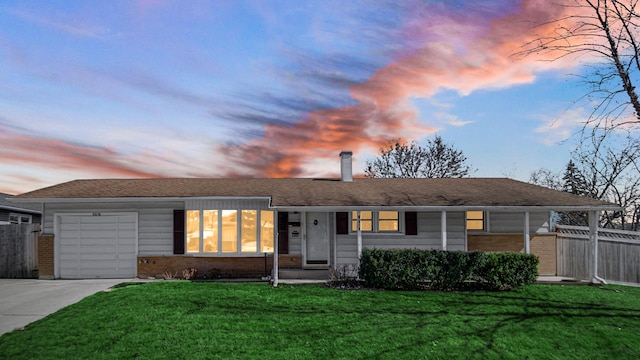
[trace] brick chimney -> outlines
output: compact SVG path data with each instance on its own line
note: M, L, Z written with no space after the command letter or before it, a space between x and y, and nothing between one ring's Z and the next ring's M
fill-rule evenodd
M352 172L352 151L343 151L340 153L341 163L341 181L349 182L353 181Z

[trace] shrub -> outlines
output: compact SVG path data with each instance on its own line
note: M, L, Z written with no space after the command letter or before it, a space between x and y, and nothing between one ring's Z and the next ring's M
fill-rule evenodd
M459 289L466 287L471 282L477 280L478 269L482 268L483 260L483 253L477 252L443 251L439 250L430 250L434 255L435 262L431 267L438 270L431 279L431 288L440 290Z
M329 280L326 284L328 287L340 289L358 289L362 287L361 283L357 277L358 270L357 264L343 264L329 269Z
M510 290L514 288L533 283L537 280L538 272L537 268L539 260L536 256L519 253L484 253L484 263L478 274L480 279L485 285L486 288L494 290Z
M538 259L535 255L515 253L492 253L432 250L400 249L383 250L377 249L364 249L360 260L359 275L365 286L373 288L415 290L419 289L452 290L475 288L494 290L508 290L536 282Z

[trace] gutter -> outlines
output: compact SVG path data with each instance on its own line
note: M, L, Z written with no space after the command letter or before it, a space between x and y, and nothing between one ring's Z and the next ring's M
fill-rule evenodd
M504 206L506 205L496 206L468 205L460 206L414 206L410 205L400 206L368 205L362 205L356 206L346 205L326 206L328 205L316 206L305 206L275 205L270 208L281 211L316 211L320 212L369 210L376 211L384 210L425 211L423 212L431 211L435 212L448 211L464 211L475 210L498 211L529 211L533 212L540 211L613 211L620 210L620 207L616 205L590 206L569 206L565 205L551 206Z
M115 197L81 198L12 198L11 201L19 203L38 203L42 202L55 203L84 203L107 202L144 202L167 201L209 200L266 200L271 201L271 197L267 196L229 196L213 197L209 196L179 197L153 197Z
M271 196L184 196L182 197L115 197L81 198L25 198L13 197L10 201L18 203L89 203L112 202L145 202L168 201L209 200L267 200L271 209L282 211L314 211L323 212L368 210L377 211L383 210L438 211L463 211L474 210L497 211L600 211L614 211L622 209L617 205L578 205L574 206L568 205L528 205L492 205L488 206L478 205L456 205L452 206L444 205L399 205L395 206L383 205L282 205L274 204Z
M5 209L10 211L14 211L23 213L34 214L42 214L41 212L37 210L21 208L8 206L0 206L0 209Z

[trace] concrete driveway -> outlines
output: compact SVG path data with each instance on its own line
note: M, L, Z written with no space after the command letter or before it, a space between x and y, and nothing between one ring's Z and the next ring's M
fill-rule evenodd
M120 283L140 280L114 279L66 280L5 279L0 279L0 335L25 326L97 292L106 290Z

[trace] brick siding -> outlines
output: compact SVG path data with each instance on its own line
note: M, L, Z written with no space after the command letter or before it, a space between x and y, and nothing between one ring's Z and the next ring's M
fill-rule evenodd
M522 234L468 234L468 251L499 251L524 252L524 239ZM556 234L531 234L530 248L532 254L537 255L540 261L538 269L540 275L556 275L557 271Z
M37 239L37 249L38 271L39 279L54 279L54 235L39 235Z
M273 267L273 256L267 256L266 261L266 274L265 273L265 257L206 257L184 256L138 256L138 264L137 269L138 277L143 278L152 277L163 278L166 273L176 277L182 277L182 270L193 268L197 269L197 277L200 278L243 278L249 278L260 277L265 275L271 275ZM302 260L300 255L279 255L279 268L291 268L298 269L302 268Z

